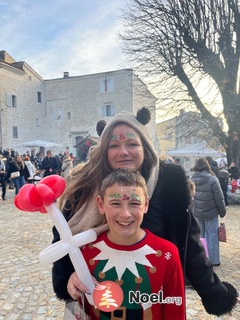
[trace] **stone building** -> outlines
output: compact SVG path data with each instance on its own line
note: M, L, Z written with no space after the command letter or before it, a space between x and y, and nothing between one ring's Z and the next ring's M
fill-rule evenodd
M107 121L118 112L123 111L135 112L140 108L144 106L151 109L152 117L149 128L158 150L159 148L156 136L156 99L144 84L131 69L126 69L95 74L71 77L68 72L64 72L62 78L45 80L38 74L25 62L17 62L5 51L0 51L0 149L11 148L23 142L39 139L53 142L63 145L62 152L67 148L71 152L76 153L74 146L88 135L96 136L96 124L98 120L103 119ZM25 152L26 148L16 148L21 152ZM34 149L32 153L39 152Z
M13 148L16 143L27 141L32 138L41 137L44 126L43 112L42 109L44 104L42 99L45 89L44 81L26 62L17 62L4 51L0 51L0 149Z

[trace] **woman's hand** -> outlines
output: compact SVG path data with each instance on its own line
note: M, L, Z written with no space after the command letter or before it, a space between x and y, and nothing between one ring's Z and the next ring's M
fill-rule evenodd
M67 286L67 290L70 296L75 300L77 300L80 296L80 292L88 293L89 292L87 288L84 285L79 279L75 271L70 277ZM92 276L94 283L97 283L96 279L93 277Z

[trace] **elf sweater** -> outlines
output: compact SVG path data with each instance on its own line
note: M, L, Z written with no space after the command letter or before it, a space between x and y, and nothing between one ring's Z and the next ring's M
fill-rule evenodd
M164 239L158 237L146 230L146 236L139 242L133 245L125 246L112 243L107 237L106 231L100 235L94 243L85 246L81 248L84 257L91 273L99 282L109 280L113 281L119 284L123 291L124 295L123 301L121 307L115 311L111 312L103 312L92 307L89 310L92 320L118 319L127 320L141 319L164 320L174 319L175 320L185 320L185 308L184 285L181 263L180 262L178 251L175 245Z

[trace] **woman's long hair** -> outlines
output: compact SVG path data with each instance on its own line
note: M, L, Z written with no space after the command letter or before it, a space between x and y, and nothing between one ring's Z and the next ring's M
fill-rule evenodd
M91 151L89 160L84 164L81 163L74 168L71 174L71 177L64 192L59 201L59 205L60 209L64 209L65 204L67 204L67 209L72 211L72 215L77 211L78 211L83 204L87 203L89 199L91 199L95 191L99 189L101 182L112 170L108 161L108 148L109 144L112 134L113 129L121 123L119 123L108 126L106 133L106 139L101 139L99 144L94 147ZM153 168L154 162L153 163L151 152L146 144L142 141L144 152L144 159L141 173L147 182L150 175L151 169Z
M13 160L15 164L18 168L18 170L20 170L22 166L22 169L26 168L25 167L25 163L21 157L21 161L20 162L16 161L19 159L16 159L20 156L18 155L14 157L14 160Z
M193 168L193 171L200 172L204 171L204 170L213 175L215 175L213 171L212 171L210 166L207 160L205 160L207 159L202 157L197 159L195 164Z

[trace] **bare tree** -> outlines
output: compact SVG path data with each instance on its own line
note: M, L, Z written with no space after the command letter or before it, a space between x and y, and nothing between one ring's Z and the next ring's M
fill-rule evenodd
M194 107L200 112L202 119L211 129L212 134L216 137L227 152L228 162L233 161L240 165L240 144L238 140L240 133L240 110L239 77L240 29L240 7L239 0L128 0L127 5L122 14L124 25L124 30L120 36L122 40L123 48L142 75L146 76L154 82L155 86L159 85L159 80L169 83L167 87L159 93L162 98L162 105L167 109L170 103L176 108L184 105L186 109ZM227 124L228 132L224 131L219 118L223 119ZM216 109L217 97L220 102L221 110ZM201 90L203 84L205 84L204 95Z

